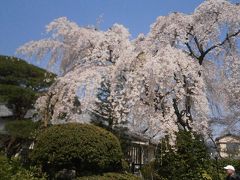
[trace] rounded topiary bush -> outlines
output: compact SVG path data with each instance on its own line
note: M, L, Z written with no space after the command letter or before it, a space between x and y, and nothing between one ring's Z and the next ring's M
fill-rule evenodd
M122 167L121 166L122 153L119 141L113 134L99 127L92 125L84 124L72 123L70 124L54 125L41 132L37 138L36 143L30 157L32 161L42 166L44 171L49 172L47 171L55 172L62 169L75 169L77 172L77 174L81 174L85 172L98 172L115 171Z

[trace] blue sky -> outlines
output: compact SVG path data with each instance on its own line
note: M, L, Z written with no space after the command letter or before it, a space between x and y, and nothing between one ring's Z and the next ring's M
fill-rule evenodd
M0 54L7 55L14 55L17 48L26 42L43 38L43 34L45 30L45 26L53 20L61 16L65 16L83 26L90 25L95 25L97 20L100 15L103 15L103 21L100 26L100 29L104 30L110 27L115 23L120 23L127 27L132 35L133 39L137 34L142 33L146 34L149 30L149 26L153 23L158 16L168 14L175 11L187 13L191 13L204 0L1 0L0 9ZM234 0L234 2L239 2L239 0Z

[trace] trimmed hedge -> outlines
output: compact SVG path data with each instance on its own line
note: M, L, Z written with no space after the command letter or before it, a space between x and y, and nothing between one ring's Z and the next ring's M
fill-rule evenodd
M140 178L128 173L123 174L117 173L105 173L101 175L87 176L77 178L77 180L139 180L142 178Z
M29 158L34 162L43 167L43 171L56 173L58 171L64 169L72 169L77 171L77 175L91 172L92 173L105 172L116 171L121 169L121 160L123 155L121 149L119 141L113 134L103 129L93 125L74 123L69 124L53 125L42 132L38 137L34 148Z

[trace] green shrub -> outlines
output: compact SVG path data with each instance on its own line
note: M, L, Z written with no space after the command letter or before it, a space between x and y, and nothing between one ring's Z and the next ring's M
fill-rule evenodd
M77 178L77 180L140 180L140 178L128 173L121 174L119 173L105 173L101 175L86 176Z
M87 172L100 172L115 171L121 169L121 163L122 153L119 141L113 134L101 128L92 125L73 123L69 123L71 124L54 125L48 128L41 133L37 138L35 146L32 152L30 157L32 161L42 166L44 171L50 173L50 171L54 173L62 169L75 169L78 174L83 174Z
M123 171L127 172L131 171L130 170L129 164L126 160L122 159L121 166Z
M5 157L1 155L0 158L0 177L4 179L10 179L12 175L12 171L11 173L12 168L10 164L8 163L8 159Z
M218 161L219 168L221 171L225 169L223 168L228 165L230 165L234 166L237 173L240 173L240 160L238 159L224 158L220 159Z
M40 175L43 177L37 177L34 171L28 170L24 168L20 165L20 162L16 159L12 159L10 160L5 157L6 156L0 155L0 179L7 180L9 179L14 180L42 180L46 179L44 175ZM33 167L32 169L34 169Z
M157 171L158 175L162 177L162 178L180 180L190 179L194 180L203 179L203 176L208 176L207 171L210 165L211 165L210 160L207 149L201 136L184 131L180 131L177 135L176 145L175 150L169 145L167 138L163 140L161 144L159 144L155 164L154 166Z
M155 162L153 161L151 162L150 162L144 165L141 170L141 173L145 180L160 179L160 177L157 173L157 172L155 168Z
M207 171L207 173L211 176L213 180L216 179L224 179L225 176L226 178L226 173L224 167L228 165L233 165L235 167L237 175L238 174L240 174L240 160L226 158L223 158L219 159L212 159L211 162L211 166Z

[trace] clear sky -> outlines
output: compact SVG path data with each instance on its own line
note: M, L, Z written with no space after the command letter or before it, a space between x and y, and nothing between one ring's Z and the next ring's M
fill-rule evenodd
M96 22L99 16L103 16L103 21L100 26L100 29L105 30L110 27L115 23L123 24L124 26L128 28L134 39L140 32L145 34L149 31L149 27L159 15L166 15L172 12L179 11L177 12L191 13L204 0L1 0L0 5L0 54L7 55L14 55L17 48L26 42L43 38L43 34L45 31L45 26L53 20L61 16L65 16L82 26L91 25L96 25ZM232 0L236 2L240 0Z

